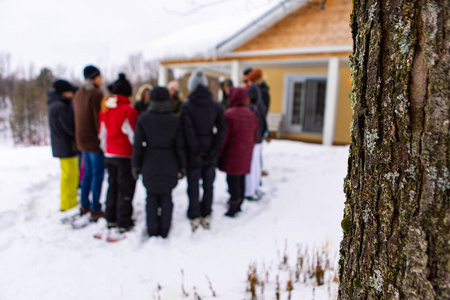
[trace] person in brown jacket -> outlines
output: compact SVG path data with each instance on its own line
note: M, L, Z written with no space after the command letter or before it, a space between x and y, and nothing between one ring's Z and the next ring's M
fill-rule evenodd
M100 202L100 197L102 185L104 177L104 157L100 147L100 142L98 137L99 115L103 94L100 88L103 84L103 80L99 70L95 67L89 64L84 70L85 84L76 92L73 103L75 122L75 136L78 149L82 152L86 165L81 187L81 203L80 216L91 212L90 221L95 222L100 218L104 216ZM89 196L92 191L92 201L90 201Z

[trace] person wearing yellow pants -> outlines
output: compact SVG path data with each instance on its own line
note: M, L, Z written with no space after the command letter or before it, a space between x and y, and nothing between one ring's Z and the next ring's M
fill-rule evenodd
M77 153L75 142L75 134L73 110L71 100L73 96L73 86L68 82L64 80L58 80L53 83L54 91L48 92L49 120L51 139L52 152L54 157L60 158L61 168L61 196L60 209L63 211L68 210L77 206L77 189L79 185L79 171Z
M78 157L76 156L74 157L64 158L60 158L61 168L61 210L65 211L77 206L77 189L79 185L79 180Z

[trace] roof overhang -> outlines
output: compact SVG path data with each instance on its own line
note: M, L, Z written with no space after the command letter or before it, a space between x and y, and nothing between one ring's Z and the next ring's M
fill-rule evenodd
M237 48L262 32L271 27L285 17L309 2L311 0L283 0L277 5L258 18L254 20L248 25L237 32L216 46L216 54L218 57L225 56Z
M224 57L229 58L255 57L266 56L292 55L311 54L336 53L343 53L352 52L352 45L339 45L335 46L309 47L295 48L291 48L269 49L265 50L243 51L238 51L229 53L224 55Z

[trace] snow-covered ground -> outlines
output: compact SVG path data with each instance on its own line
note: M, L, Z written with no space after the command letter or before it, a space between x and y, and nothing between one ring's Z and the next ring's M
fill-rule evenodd
M246 290L249 265L255 264L261 277L269 276L264 288L264 299L275 299L276 276L279 275L281 299L287 299L286 283L290 270L295 270L299 245L304 249L327 248L335 268L337 251L341 237L340 223L345 199L341 186L346 172L348 147L330 147L287 141L273 141L264 145L264 166L270 173L263 181L262 190L267 193L260 202L244 202L242 214L232 220L224 216L228 198L225 174L218 171L215 184L212 228L208 231L201 229L192 234L186 214L187 209L186 180L181 180L173 192L174 210L171 231L167 240L156 238L148 239L145 235L145 190L140 182L137 187L134 202L134 215L136 227L125 240L114 244L92 238L105 224L104 220L80 230L74 230L60 222L61 217L75 212L59 212L59 160L52 158L50 147L0 148L0 300L35 299L195 299L195 293L202 299L222 299L231 300L252 299ZM337 286L328 273L325 285L315 288L314 279L303 279L293 284L292 299L334 299L337 293ZM288 257L287 266L279 266L284 256ZM213 298L210 284L217 296ZM103 199L107 188L105 179ZM256 292L261 295L261 286ZM189 296L183 295L183 288Z

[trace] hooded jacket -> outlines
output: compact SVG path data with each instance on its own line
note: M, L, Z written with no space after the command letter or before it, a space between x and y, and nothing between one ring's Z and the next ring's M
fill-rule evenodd
M134 140L134 135L135 127L138 116L138 111L130 105L130 98L122 95L115 95L110 97L105 103L107 110L99 114L100 123L98 136L101 142L101 147L105 153L105 157L131 157Z
M136 125L136 130L132 162L133 167L141 169L145 187L153 193L159 193L164 194L169 193L176 185L178 180L177 173L186 168L186 161L183 136L180 119L175 114L171 113L171 106L168 98L165 103L161 102L157 106L152 99L148 110L140 115Z
M211 93L208 88L203 85L198 85L194 91L188 96L188 101L183 104L181 110L181 118L188 154L188 158L189 166L194 167L198 167L204 164L199 157L201 153L211 154L218 153L225 135L226 127L222 108L219 103L214 102Z
M225 172L229 175L241 175L248 174L250 170L253 148L256 142L258 125L258 120L256 116L246 104L248 97L244 88L231 88L229 98L231 107L225 111L225 116L227 128L225 138L220 150L219 161L219 169Z
M77 155L75 139L74 117L70 99L66 99L54 91L47 93L48 100L47 102L49 106L49 124L50 128L52 152L54 157L64 158L73 157Z
M97 135L99 127L99 122L98 117L100 110L103 94L99 87L98 87L88 78L85 83L76 93L73 100L73 105L75 120L75 136L78 149L84 152L101 152L100 146L100 142Z

